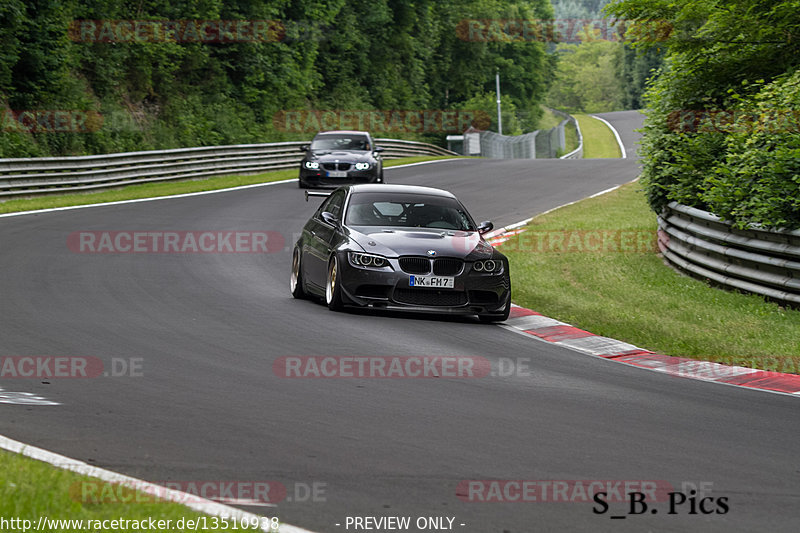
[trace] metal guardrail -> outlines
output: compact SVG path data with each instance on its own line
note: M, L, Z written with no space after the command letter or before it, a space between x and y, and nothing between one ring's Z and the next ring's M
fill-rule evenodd
M193 179L220 175L251 174L274 170L295 168L303 157L298 147L311 141L205 147L123 153L88 156L0 159L0 197L47 194L103 189L133 184L161 181ZM375 139L376 143L384 148L383 157L387 159L424 155L458 155L453 152L431 144L393 139Z
M578 120L571 116L570 117L571 121L574 125L576 129L578 141L578 147L574 150L560 157L560 159L582 159L584 151L584 146L582 134L578 121Z
M800 231L771 231L754 227L743 230L735 229L711 213L671 202L658 218L659 231L658 245L668 263L689 274L710 280L723 286L757 294L795 306L800 305Z

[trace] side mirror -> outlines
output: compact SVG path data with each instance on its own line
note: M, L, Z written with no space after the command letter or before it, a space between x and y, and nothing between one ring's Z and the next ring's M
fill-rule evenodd
M374 152L378 152L378 153L386 151L385 150L385 148L376 146L373 150Z
M302 145L299 147L299 151L304 152L308 151L309 145Z
M337 217L331 213L326 211L325 211L321 213L321 218L327 223L333 226L337 226L339 221Z
M490 231L494 228L493 223L490 221L484 221L480 223L478 227L478 231L480 234L484 234Z

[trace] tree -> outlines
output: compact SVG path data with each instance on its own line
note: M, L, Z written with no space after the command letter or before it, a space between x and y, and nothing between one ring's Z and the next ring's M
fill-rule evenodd
M800 65L800 42L797 31L800 26L800 3L796 0L769 2L757 0L623 0L606 8L612 14L630 19L667 21L673 29L664 41L642 39L637 46L644 49L662 46L667 47L667 58L662 73L646 94L649 109L641 151L644 157L643 180L650 205L657 211L672 200L716 213L740 227L753 223L771 226L800 227L800 176L796 161L800 153L795 117L800 116L800 101L796 98Z
M559 63L556 76L557 80L552 87L548 96L548 105L569 111L584 112L603 112L622 109L624 96L622 85L618 76L623 49L620 43L608 41L593 41L579 44L559 44L557 48Z

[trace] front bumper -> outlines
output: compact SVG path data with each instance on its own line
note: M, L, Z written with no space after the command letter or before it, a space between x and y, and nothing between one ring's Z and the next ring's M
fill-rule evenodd
M471 272L471 263L466 262L462 273L454 276L454 289L439 289L412 287L409 283L411 274L401 271L397 259L389 259L392 270L373 270L354 267L349 262L345 254L339 257L340 271L340 282L346 305L400 311L464 315L487 314L501 314L509 303L510 279L506 263L503 273L495 274Z
M379 175L375 169L371 169L363 171L352 170L347 172L347 176L338 178L328 177L328 171L324 170L313 170L301 168L299 174L299 181L302 186L326 188L337 188L341 186L365 183L373 183L377 182Z

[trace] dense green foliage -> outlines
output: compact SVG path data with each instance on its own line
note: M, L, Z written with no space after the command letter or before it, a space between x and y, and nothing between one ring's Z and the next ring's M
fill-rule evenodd
M580 42L568 42L559 44L555 51L559 60L555 80L547 97L548 105L570 112L586 112L590 113L629 109L639 109L643 107L642 97L649 79L662 64L664 51L657 47L637 52L627 42L624 23L612 24L613 17L609 17L602 11L608 0L554 0L555 18L564 21L582 21L584 31L580 36Z
M557 51L560 60L557 71L557 82L551 88L547 101L552 106L572 112L603 112L623 109L624 92L620 77L623 45L616 42L600 40L576 44L558 44Z
M0 4L0 105L5 116L0 134L0 156L9 157L112 152L172 147L276 141L310 137L314 132L295 133L282 131L272 121L280 111L309 109L402 110L464 109L464 103L493 91L495 69L501 70L503 93L515 108L520 129L533 130L541 113L540 104L550 85L555 62L543 43L467 40L455 30L466 19L540 19L554 16L549 0L270 0L255 2L242 0L4 0ZM278 21L277 38L262 41L210 42L162 39L108 42L78 38L69 32L71 23L86 21L133 20L146 21L215 20ZM12 110L77 110L98 112L103 120L90 132L40 133L14 129ZM443 141L443 133L409 136L432 141Z
M643 143L644 168L643 179L651 206L657 211L671 200L708 210L741 227L754 223L770 227L800 228L800 52L800 1L723 0L623 0L608 9L617 16L633 19L659 19L669 21L674 28L670 38L660 45L668 48L668 60L663 72L647 94L649 110Z
M604 6L609 3L609 0L552 0L553 7L555 12L555 17L561 19L567 19L571 18L582 19L590 19L599 17Z

